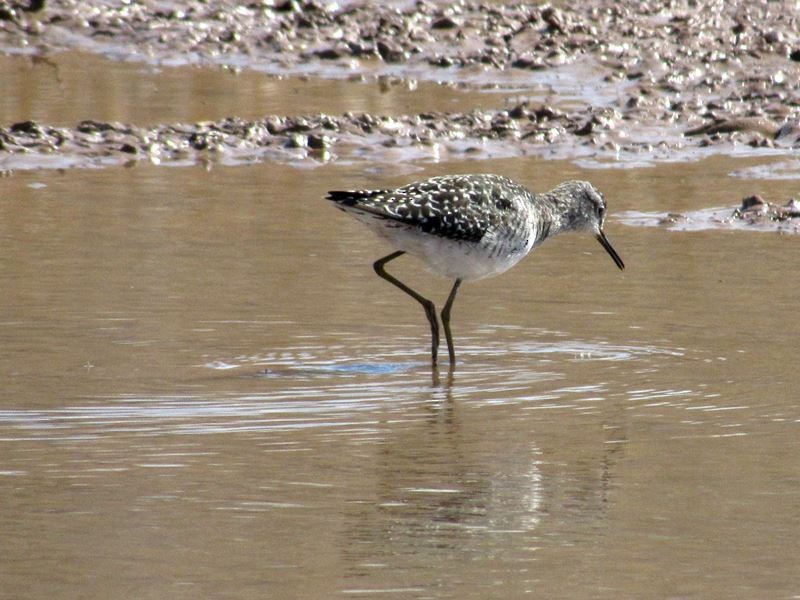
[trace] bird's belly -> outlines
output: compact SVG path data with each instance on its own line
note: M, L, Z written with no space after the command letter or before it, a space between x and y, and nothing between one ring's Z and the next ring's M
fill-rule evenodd
M473 242L454 240L433 235L415 230L402 230L398 229L393 232L385 231L383 237L387 237L393 246L423 261L431 272L452 279L460 279L466 281L480 279L497 275L511 268L529 251L529 245L515 248L506 244L485 245L479 242Z

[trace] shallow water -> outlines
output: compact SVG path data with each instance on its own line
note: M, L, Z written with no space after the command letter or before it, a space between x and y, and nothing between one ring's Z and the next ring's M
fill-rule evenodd
M433 377L427 364L426 326L418 308L375 277L369 264L384 248L320 198L328 187L399 183L333 165L305 172L264 164L246 168L157 168L18 173L3 180L1 286L8 294L2 315L0 434L3 540L17 540L3 554L5 588L13 595L67 597L78 584L88 597L229 595L233 597L483 597L497 593L554 597L687 596L749 596L768 589L785 598L797 591L797 431L800 419L792 357L796 349L795 289L787 272L796 238L723 231L688 233L624 226L612 214L675 200L675 211L701 202L690 189L709 176L720 182L719 197L740 196L742 181L725 175L734 165L723 161L624 171L579 172L571 164L500 161L479 166L545 186L564 177L589 176L606 192L612 211L608 231L630 267L621 275L591 238L565 237L543 247L531 258L501 278L464 286L454 313L459 369ZM409 258L394 269L438 299L448 285L419 272ZM472 169L473 163L428 166L418 175Z
M0 180L0 378L0 539L4 540L0 569L7 597L85 597L455 598L522 597L666 598L796 597L800 592L796 558L800 547L797 371L797 296L793 273L797 236L714 229L690 232L626 225L625 213L687 212L737 204L744 195L786 198L796 193L796 181L757 177L783 158L717 159L644 168L588 170L567 162L524 159L392 166L324 165L309 170L274 164L169 168L142 164L128 169L17 171ZM413 177L478 170L507 174L541 190L567 178L591 178L609 201L608 233L629 267L621 274L590 236L567 236L551 242L500 278L464 285L454 309L453 326L460 364L453 374L428 368L426 323L417 305L374 276L370 264L386 250L358 224L322 201L326 189L399 185ZM449 286L403 257L392 270L441 303Z

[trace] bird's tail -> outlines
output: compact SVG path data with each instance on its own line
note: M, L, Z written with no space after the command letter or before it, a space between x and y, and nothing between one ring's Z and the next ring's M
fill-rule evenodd
M346 191L329 191L326 199L334 202L343 207L355 207L367 203L368 200L387 193L385 190L350 190Z

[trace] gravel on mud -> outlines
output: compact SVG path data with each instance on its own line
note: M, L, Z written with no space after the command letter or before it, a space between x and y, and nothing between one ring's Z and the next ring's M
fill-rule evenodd
M436 80L439 73L481 68L489 81L510 71L537 73L562 69L577 62L589 64L597 74L597 84L611 90L608 99L567 108L530 101L511 107L461 113L390 115L369 114L273 116L249 123L235 118L213 123L170 124L144 129L131 125L85 121L71 129L31 122L0 124L0 154L75 153L85 156L179 159L201 152L247 152L308 150L307 156L344 157L354 148L450 143L450 151L472 152L488 140L498 140L520 154L555 145L566 153L650 154L708 147L797 148L800 144L800 15L782 2L733 3L716 0L668 3L597 0L570 8L531 3L493 4L467 1L443 4L423 1L398 3L363 2L187 0L153 2L141 0L54 0L39 2L0 0L0 47L35 48L45 53L67 48L109 54L131 60L166 61L244 68L255 66L270 74L325 74L335 67L348 74L391 68L394 74L412 73Z
M294 117L272 116L254 122L232 117L220 121L138 127L128 124L87 120L79 123L73 128L54 127L32 121L19 122L0 128L0 153L9 153L18 159L7 163L22 165L34 154L37 158L26 163L48 167L47 156L57 159L63 153L85 157L90 162L94 159L126 161L144 158L154 161L191 159L200 155L213 160L243 161L261 158L292 161L309 158L324 162L343 156L368 156L374 159L383 152L403 151L407 158L446 151L452 154L494 156L525 152L531 154L574 136L579 136L569 143L571 156L577 154L576 145L585 145L587 153L594 151L594 146L578 129L585 127L580 119L544 104L532 104L524 102L510 109L494 110L476 110L466 113L428 113L395 117L377 116L367 113L324 114ZM59 166L58 160L52 160L51 166Z
M794 198L789 199L785 204L772 203L765 200L760 195L753 195L743 199L740 207L736 208L732 214L731 218L741 220L749 224L757 224L769 222L783 222L791 220L795 223L800 223L800 201Z
M653 212L628 211L615 215L622 223L637 227L662 227L674 231L698 231L720 229L800 235L800 200L792 197L784 203L777 201L767 201L758 194L744 197L738 207L733 208L729 206L704 208L686 212L671 212L667 213Z

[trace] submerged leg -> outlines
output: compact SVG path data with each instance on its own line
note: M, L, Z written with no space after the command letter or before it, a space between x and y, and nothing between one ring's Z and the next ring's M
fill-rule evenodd
M446 302L441 314L442 322L447 343L451 370L455 364L455 354L451 331L450 328L450 316L452 305L458 289L463 280L457 278Z
M375 262L373 266L376 273L382 278L394 285L419 302L423 307L431 327L432 343L431 350L433 367L437 365L437 358L439 342L439 326L435 308L433 302L425 298L402 282L386 272L384 268L385 264L406 253L403 251L397 251Z

